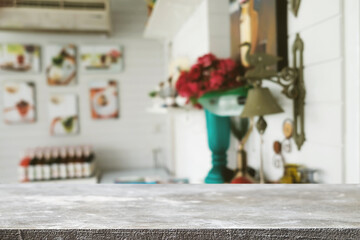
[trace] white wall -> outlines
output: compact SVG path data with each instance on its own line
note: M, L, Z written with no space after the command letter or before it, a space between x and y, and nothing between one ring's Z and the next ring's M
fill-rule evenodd
M229 30L230 28L229 9L227 1L203 0L202 2L192 15L184 24L176 35L174 39L171 39L172 43L172 58L183 57L187 57L191 62L195 62L197 58L207 53L212 52L220 58L227 58L230 54L230 34Z
M80 75L76 87L47 87L44 70L41 74L29 75L0 75L0 81L16 79L31 80L36 83L37 114L38 118L36 124L11 126L6 125L0 120L0 182L15 182L17 178L18 153L22 150L29 147L72 144L94 144L100 167L105 170L111 170L127 168L148 167L153 166L152 148L162 148L162 159L167 153L168 144L167 140L168 130L166 121L163 117L146 113L145 109L150 105L148 94L165 75L165 66L163 45L157 41L145 40L142 36L147 18L147 9L143 0L112 0L112 6L114 34L110 37L105 36L70 34L66 35L52 34L18 33L0 32L0 42L39 43L43 48L49 43L73 43L79 46L83 44L99 44L116 43L124 46L125 53L125 71L119 74L111 75ZM78 94L80 102L80 135L67 137L49 137L47 102L49 94L59 92ZM88 81L92 79L110 79L117 79L119 83L120 118L118 120L96 121L91 119L90 114L88 87ZM2 96L0 96L0 106L2 102Z
M345 62L344 60L345 72L345 91L346 93L344 97L345 101L345 134L345 179L346 183L360 183L360 126L360 69L360 2L357 0L348 0L344 2L344 15L343 19L344 23L344 54Z
M201 56L210 52L221 58L229 57L230 53L230 23L228 1L208 0L204 0L193 14L185 23L172 41L172 58L183 57L187 57L192 64ZM211 167L211 153L208 146L205 118L204 110L196 110L185 113L179 113L174 116L174 126L175 150L176 175L182 177L189 177L192 183L202 183ZM231 146L228 152L229 165L233 168L236 166L235 161L235 142L232 141Z
M342 183L345 179L345 152L344 148L345 140L345 109L344 105L345 95L344 90L343 11L344 0L319 0L315 1L302 0L298 17L294 17L289 8L288 26L290 55L289 59L291 64L291 49L296 33L300 33L305 45L304 59L305 63L305 83L307 91L305 113L305 128L307 140L302 149L298 151L293 140L292 142L293 152L285 155L286 161L290 163L304 164L308 167L321 170L321 182L328 183ZM230 39L225 37L225 33L228 29L220 19L224 18L225 8L206 6L205 5L215 1L205 1L202 6L184 26L174 40L173 51L175 56L187 56L194 61L197 56L209 51L219 54L217 51L229 44ZM210 165L210 157L206 141L205 121L202 113L178 116L176 130L178 171L184 174L190 169L193 177L198 173L198 178L205 175ZM282 125L284 120L293 117L292 101L283 96L279 87L271 83L266 83L271 89L273 94L284 109L286 113L266 117L268 128L265 136L264 157L266 176L271 180L278 180L282 175L283 171L274 167L273 160L274 153L272 147L275 140L283 141ZM247 145L249 164L257 168L259 167L259 134L254 131ZM230 52L220 52L220 57L228 57ZM211 34L217 30L223 37L215 38L216 34ZM203 15L206 9L210 9L207 18ZM205 29L210 29L206 37ZM235 152L234 142L231 151ZM191 162L184 160L190 158ZM222 0L215 3L221 4ZM229 159L233 161L231 155Z
M305 131L307 140L301 150L297 151L294 141L292 141L293 150L291 154L285 154L286 161L290 163L303 164L308 167L321 170L321 181L325 183L341 183L344 179L343 167L344 163L344 128L344 92L343 42L342 7L343 1L339 0L328 1L324 0L313 1L309 0L302 0L297 19L290 11L288 16L289 48L289 61L291 65L291 49L296 33L300 33L305 45L304 58L304 77L307 94L305 101ZM270 83L266 85L271 88L273 95L277 97L279 103L284 107L285 113L267 117L268 127L265 138L264 156L266 175L274 181L281 173L273 167L272 159L274 155L272 147L274 141L284 139L282 132L282 123L287 118L292 118L293 114L292 102L280 94L280 88ZM250 163L256 161L259 151L259 144L258 134L253 134L248 146L249 150Z
M187 57L191 62L195 62L198 57L205 54L209 52L210 47L209 32L208 1L203 1L195 11L191 17L186 21L174 38L169 40L172 42L172 50L171 57L174 59L180 57Z

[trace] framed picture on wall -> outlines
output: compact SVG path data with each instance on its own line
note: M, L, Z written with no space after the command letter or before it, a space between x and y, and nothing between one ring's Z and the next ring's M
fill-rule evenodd
M90 45L86 46L80 46L80 65L82 73L117 73L123 71L123 47L116 45Z
M40 62L41 60L40 47L35 45L29 44L0 44L0 71L4 72L25 73L37 73L41 71Z
M230 14L231 34L231 58L237 62L238 63L240 63L240 21L241 5L239 0L231 0L230 3Z
M283 59L277 64L276 68L279 70L288 65L288 51L287 20L287 1L267 0L236 0L231 3L231 13L232 55L233 59L238 60L245 68L250 67L245 56L249 53L252 54L261 52L281 57ZM250 48L246 46L239 48L240 45L246 43L250 43L251 47Z
M101 81L90 81L90 99L91 115L93 119L115 119L119 117L118 102L118 88L116 80L105 80Z
M76 58L76 47L73 45L50 45L46 47L45 55L46 71L47 83L51 86L61 86L74 85L76 82L77 69Z
M34 123L36 120L35 92L35 87L34 83L30 82L5 82L3 85L3 114L5 123L9 124L26 123Z
M49 109L50 129L50 134L53 136L58 136L71 135L79 133L79 125L78 100L76 94L51 94L48 105Z

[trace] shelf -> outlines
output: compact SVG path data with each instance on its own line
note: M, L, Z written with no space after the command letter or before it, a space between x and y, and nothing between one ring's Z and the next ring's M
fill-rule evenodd
M39 181L27 182L24 184L97 184L99 181L100 172L95 173L92 177L84 178L75 178L69 179L51 180L45 180Z
M149 168L151 169L133 169L116 171L106 172L102 175L100 182L102 184L110 184L114 183L116 179L121 178L131 177L140 178L156 178L167 179L170 177L168 173L163 169Z
M157 0L155 6L147 24L144 34L145 38L162 40L171 39L174 37L183 25L193 13L203 0Z
M86 178L82 178L76 179L77 178L71 179L54 180L44 181L40 181L28 182L31 184L39 183L40 184L97 184L98 182L98 178L97 176L95 177Z
M149 107L151 108L147 108L146 111L147 113L158 114L167 114L169 113L169 109L167 108L161 108Z
M175 108L171 108L153 107L149 107L151 108L147 108L146 111L147 113L156 114L181 114L191 112L199 112L199 110L194 108L179 108L181 107Z

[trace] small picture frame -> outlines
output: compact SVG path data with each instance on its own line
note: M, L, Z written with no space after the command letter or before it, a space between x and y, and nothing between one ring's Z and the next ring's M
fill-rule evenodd
M35 123L36 119L36 114L35 91L35 84L32 82L5 81L3 85L3 114L5 123L10 124Z
M117 81L113 80L100 80L96 81L91 81L90 86L89 93L90 97L91 117L98 120L103 119L117 119L119 116L118 90L118 86Z
M23 44L12 43L8 44L0 44L0 72L9 73L39 73L41 70L41 55L40 46L32 44Z
M79 132L79 123L78 100L76 94L51 94L49 100L48 106L49 108L49 115L50 123L49 121L50 135L53 136L62 136L78 134Z
M76 47L71 44L66 45L50 45L46 47L46 55L45 59L46 69L46 76L47 82L49 86L67 86L76 84L77 68L77 62Z
M80 46L80 64L81 72L86 74L93 73L118 73L122 71L124 66L123 59L123 47L116 45L89 45L85 46Z

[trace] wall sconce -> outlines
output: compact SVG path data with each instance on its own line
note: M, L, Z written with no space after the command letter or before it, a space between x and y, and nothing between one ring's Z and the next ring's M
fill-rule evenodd
M243 112L241 116L244 117L249 117L260 116L260 120L265 121L262 116L277 113L282 111L268 89L262 87L262 81L267 80L277 84L283 88L282 93L287 97L293 100L294 104L294 133L293 137L299 150L300 150L305 141L304 118L304 110L306 90L305 89L303 70L303 58L304 44L298 33L292 48L293 56L293 67L286 67L279 72L279 73L269 68L271 66L275 64L280 58L262 53L258 53L253 55L249 55L250 47L248 52L247 59L253 68L246 72L245 77L249 84L255 87L249 91L249 95ZM266 127L266 122L262 123L258 122L257 126L259 133L264 134ZM250 45L248 42L243 45Z
M249 117L260 116L260 122L264 121L262 124L258 121L257 128L260 134L264 134L266 127L266 122L262 116L277 113L282 111L268 89L262 87L262 81L267 80L277 84L283 88L282 93L287 97L293 100L294 104L294 135L293 137L299 150L300 150L305 141L304 118L304 113L305 97L306 93L303 76L303 58L304 44L298 33L292 49L293 55L293 67L286 67L279 73L269 68L272 65L277 62L280 58L262 53L258 53L253 55L249 55L250 47L249 49L247 59L253 67L245 73L245 78L254 88L249 91L249 95L243 112L241 116L244 117ZM243 45L250 45L249 42Z
M263 53L250 54L251 45L248 43L242 44L249 47L247 54L247 60L250 64L252 68L246 72L245 77L247 82L255 88L249 90L248 97L243 111L241 117L247 118L252 117L259 116L256 126L261 136L261 148L263 142L262 137L265 132L267 124L263 116L284 112L272 95L269 89L262 87L262 81L267 80L277 84L283 88L282 93L287 97L293 100L294 114L293 113L294 123L294 133L293 137L299 150L300 150L305 141L304 118L304 110L306 90L305 90L303 70L303 58L304 44L298 33L292 48L293 56L293 67L286 67L279 72L272 69L270 67L277 63L281 58ZM260 175L261 183L264 183L263 162L261 153L260 166Z
M300 150L305 141L304 120L304 110L306 90L305 90L303 70L303 58L304 44L298 33L292 49L293 55L293 67L286 67L280 71L279 73L269 67L273 65L281 58L262 53L250 55L250 47L248 52L247 59L253 68L246 72L245 77L249 84L255 87L249 91L249 95L245 105L245 108L241 116L244 117L250 117L259 116L262 123L258 122L257 127L259 132L263 134L266 128L266 123L262 116L277 113L282 111L268 89L262 87L262 81L267 80L277 84L283 88L282 93L287 97L293 100L294 104L294 119L295 131L293 137L299 150ZM248 42L243 45L250 45Z

